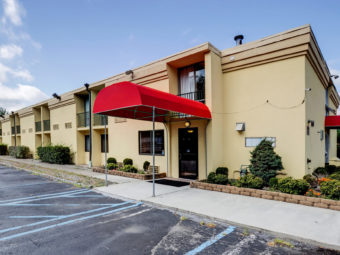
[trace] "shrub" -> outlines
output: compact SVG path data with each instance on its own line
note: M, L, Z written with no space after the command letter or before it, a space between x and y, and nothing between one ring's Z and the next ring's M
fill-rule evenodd
M216 173L214 172L212 172L208 174L207 181L209 183L215 183L215 181Z
M9 155L16 158L20 158L24 159L29 157L29 147L25 146L10 146L9 149Z
M0 144L0 155L7 155L8 149L7 145L5 144Z
M331 181L326 181L321 183L320 185L320 189L323 195L325 195L327 198L339 200L340 198L340 181L336 180L329 180Z
M138 171L139 170L135 167L131 165L127 164L128 165L124 165L124 168L123 166L122 171L126 172L137 173Z
M216 175L220 175L219 174L228 176L228 168L226 167L218 167L215 172L216 172Z
M328 177L331 179L334 179L340 181L340 172L336 172L332 174Z
M228 183L228 176L223 174L216 174L214 181L215 184L219 184L224 185Z
M326 165L325 168L327 174L330 175L337 171L337 167L334 165Z
M271 177L276 177L278 171L282 170L283 168L282 164L281 157L275 153L271 142L264 139L251 153L251 157L250 162L251 164L249 168L251 173L255 176L260 177L267 185Z
M310 186L314 188L315 187L317 186L318 182L316 177L311 175L312 174L308 174L304 176L303 179L308 182Z
M274 177L270 179L269 182L269 187L273 190L277 190L278 188L278 178Z
M150 167L150 162L149 161L145 161L143 164L143 167L144 171L148 171L149 165Z
M37 148L37 152L38 156L42 162L45 162L55 164L68 164L72 162L70 148L66 146L58 145L52 146L54 145L49 145L43 147L41 146Z
M319 167L317 168L313 171L313 175L319 176L322 175L327 175L327 172L325 168L323 167Z
M141 174L145 174L145 171L141 170L137 170L139 171L136 173Z
M236 181L236 186L241 187L257 189L262 189L264 184L264 181L259 177L252 175L247 175L245 176L240 178L240 179L237 183Z
M300 195L304 195L307 191L309 189L309 185L307 181L298 179L294 179L291 177L287 177L278 180L278 190L279 190L284 193Z
M112 163L117 164L117 160L113 157L109 157L107 160L108 165L109 164Z
M112 170L117 169L117 164L115 163L108 163L107 165L107 169Z
M123 165L126 166L127 165L131 165L132 167L133 163L133 160L129 158L125 158L123 161Z

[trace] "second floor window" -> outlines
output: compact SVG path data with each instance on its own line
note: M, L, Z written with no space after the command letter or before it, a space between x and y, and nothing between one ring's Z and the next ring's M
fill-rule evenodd
M179 92L180 96L190 99L199 101L204 102L205 97L204 93L205 89L205 75L204 62L202 62L182 68L179 69Z

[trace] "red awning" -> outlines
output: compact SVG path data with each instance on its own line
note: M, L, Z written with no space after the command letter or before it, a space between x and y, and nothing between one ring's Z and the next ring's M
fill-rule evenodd
M336 115L334 116L326 116L325 119L325 127L328 128L340 128L340 115Z
M152 107L155 107L155 115L156 113L155 121L163 122L166 116L168 116L172 113L179 113L189 115L200 118L211 119L211 115L210 111L206 105L200 102L184 98L144 86L139 85L129 82L120 82L104 88L98 94L94 103L93 112L97 114L126 118L145 120L152 121Z

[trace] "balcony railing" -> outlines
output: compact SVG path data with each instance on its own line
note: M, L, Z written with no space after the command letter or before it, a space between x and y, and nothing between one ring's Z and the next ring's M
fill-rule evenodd
M50 120L43 120L43 127L44 131L50 131Z
M205 103L205 91L203 90L198 90L196 91L187 93L179 94L178 96L189 99L197 101L204 103Z
M16 134L21 134L20 133L20 129L21 130L19 125L17 125L16 128ZM13 125L11 128L12 135L14 135L15 133L15 128Z
M77 127L88 127L89 125L89 112L84 112L82 113L78 113L77 116Z
M94 126L98 126L107 125L108 123L108 116L104 115L94 114Z
M41 132L42 128L41 130L41 121L37 121L39 122L35 122L35 131L37 132Z

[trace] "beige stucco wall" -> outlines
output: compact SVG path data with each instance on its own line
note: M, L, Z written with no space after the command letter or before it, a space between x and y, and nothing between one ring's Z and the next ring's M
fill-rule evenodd
M301 103L304 97L305 89L305 57L298 57L289 59L252 67L231 72L224 73L223 78L224 88L223 92L224 110L220 115L224 121L224 125L220 127L224 129L224 159L232 178L234 170L239 170L241 164L249 165L250 153L255 147L245 147L245 137L276 137L276 146L275 150L282 158L284 169L287 174L294 177L303 177L305 170L305 134L304 120L305 112L304 107ZM235 126L236 122L245 122L246 130L242 132L235 131ZM295 108L287 109L283 109L292 106L296 106Z
M7 121L3 121L2 124L2 130L3 134L2 139L2 143L7 144L9 146L13 145L11 143L11 127L10 122L8 119Z
M30 151L30 154L31 152L34 157L35 155L36 150L35 143L34 122L34 116L32 113L31 115L23 117L20 118L21 132L21 144L29 147ZM31 128L32 132L29 132Z

